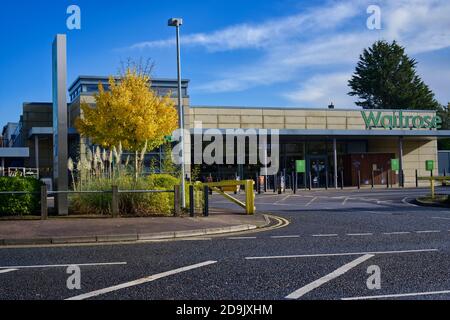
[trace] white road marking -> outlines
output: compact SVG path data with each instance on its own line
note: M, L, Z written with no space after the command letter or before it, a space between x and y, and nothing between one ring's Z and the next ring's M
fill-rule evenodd
M347 234L347 236L373 236L373 233L355 233L353 234Z
M312 237L336 237L339 235L337 234L315 234L317 235L312 235Z
M280 200L274 203L274 205L276 205L290 198L290 195L287 196Z
M341 253L316 254L298 255L274 256L250 257L244 258L247 260L276 259L297 258L326 257L343 256L349 256L360 255L358 256L369 254L375 255L382 254L400 254L417 253L436 252L440 251L437 249L421 249L417 250L413 250L393 251L366 252Z
M276 239L291 238L300 238L300 236L298 235L290 235L286 236L271 236L272 239Z
M380 299L392 298L413 297L417 296L434 295L450 294L450 290L446 290L448 291L442 291L426 292L414 293L396 294L388 295L370 296L354 297L350 298L346 298L340 299L346 301L359 300Z
M298 299L317 288L324 284L341 276L349 271L355 267L363 263L373 257L375 256L371 254L367 254L362 256L347 264L337 269L331 273L303 287L292 293L285 298L288 299Z
M439 233L442 231L438 230L427 230L423 231L417 231L414 233L420 234L435 233Z
M157 274L147 277L110 287L91 292L66 299L67 300L83 300L101 295L108 293L135 286L144 284L150 282L173 275L210 265L217 263L217 261L208 261L201 263L181 268L161 273Z
M246 240L257 239L257 237L231 237L226 239L230 240Z
M392 232L388 233L382 233L385 235L402 235L411 234L411 232Z
M379 212L373 211L363 211L363 212L372 214L383 215L392 215L392 213Z
M311 205L314 201L316 201L318 197L313 197L311 201L310 201L305 205L306 207Z
M10 273L11 272L18 271L18 269L3 269L5 270L0 270L0 274Z
M44 268L61 268L68 267L74 265L81 267L84 266L106 266L121 265L125 265L128 263L126 262L113 262L109 263L93 263L79 264L75 263L71 264L51 265L40 265L20 266L10 266L0 267L0 271L2 269L23 269Z
M420 206L411 203L407 201L410 197L405 197L402 201L402 203L410 206L418 207Z

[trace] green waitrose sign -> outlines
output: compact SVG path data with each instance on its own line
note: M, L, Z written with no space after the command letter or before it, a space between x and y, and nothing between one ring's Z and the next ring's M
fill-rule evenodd
M429 171L433 171L435 168L435 164L434 160L427 160L426 163L426 170Z
M304 160L297 160L296 163L296 173L306 173L306 161Z
M377 112L371 111L367 112L365 111L361 111L361 114L364 120L367 129L375 128L396 129L409 129L413 128L418 129L440 129L442 124L442 118L438 116L433 116L429 115L423 116L404 116L402 111L395 111L391 114L383 114L382 110Z
M394 171L400 171L400 160L398 159L392 159L391 162L391 170Z

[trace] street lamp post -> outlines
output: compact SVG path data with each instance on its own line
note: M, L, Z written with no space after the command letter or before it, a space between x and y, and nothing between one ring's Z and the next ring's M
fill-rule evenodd
M185 183L185 155L184 148L185 150L184 142L184 111L183 102L182 87L181 66L180 33L180 27L183 23L183 20L180 18L171 18L168 22L168 26L172 27L176 27L177 58L178 82L178 94L179 116L179 126L181 130L180 142L181 144L181 193L181 204L183 208L186 208Z

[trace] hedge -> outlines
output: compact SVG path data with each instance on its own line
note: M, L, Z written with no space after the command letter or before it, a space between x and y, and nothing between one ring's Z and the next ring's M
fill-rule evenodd
M30 215L34 214L39 212L40 202L40 190L43 183L35 178L11 177L0 177L0 192L11 192L15 191L20 192L30 192L30 194L20 195L0 195L0 216Z

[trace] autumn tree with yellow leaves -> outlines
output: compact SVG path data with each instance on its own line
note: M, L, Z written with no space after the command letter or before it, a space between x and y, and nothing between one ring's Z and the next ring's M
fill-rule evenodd
M115 146L122 145L123 149L135 153L135 169L137 176L138 155L143 149L152 150L157 148L165 142L165 137L171 135L178 126L178 114L174 101L168 96L160 96L150 88L151 80L150 76L136 68L127 68L121 78L117 80L110 76L109 83L110 88L107 92L100 82L99 91L95 96L96 105L92 106L86 103L81 103L81 116L76 122L76 127L81 136L90 139L95 144L109 149Z

